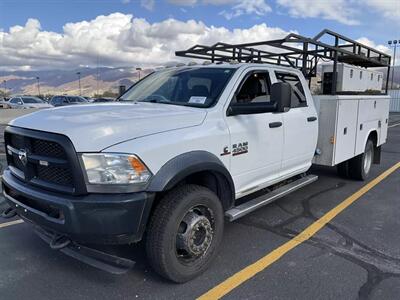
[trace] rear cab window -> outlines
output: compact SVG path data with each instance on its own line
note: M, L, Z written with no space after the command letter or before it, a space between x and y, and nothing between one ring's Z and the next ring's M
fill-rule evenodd
M293 73L279 72L275 72L276 78L278 82L284 82L289 83L292 87L293 90L291 104L291 108L303 107L307 107L307 102L305 93L300 79L297 75Z

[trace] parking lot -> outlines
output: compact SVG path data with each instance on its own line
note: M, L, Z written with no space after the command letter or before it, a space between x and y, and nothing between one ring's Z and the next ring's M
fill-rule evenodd
M147 264L142 244L119 248L111 247L107 250L131 258L137 262L135 268L123 275L112 275L83 264L58 252L53 251L36 236L31 225L13 220L0 220L0 299L183 299L223 297L229 299L397 299L400 291L400 115L391 115L388 142L383 147L381 164L374 166L369 183L343 179L337 176L335 168L313 167L310 172L319 176L318 181L263 208L233 223L226 223L225 234L221 251L209 270L195 280L181 285L171 284L153 273Z

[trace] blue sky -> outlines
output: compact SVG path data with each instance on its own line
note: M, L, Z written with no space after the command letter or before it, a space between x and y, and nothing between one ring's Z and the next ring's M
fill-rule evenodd
M201 29L193 28L193 32L203 36L192 41L213 40L208 37L214 33L213 27L223 28L229 31L229 40L235 39L234 29L244 30L265 24L267 28L263 28L259 39L277 34L270 34L273 28L279 28L282 32L295 31L307 36L313 36L325 27L356 39L364 38L363 40L386 51L385 47L389 39L400 38L400 0L322 0L318 1L302 0L168 0L164 1L138 0L23 0L0 0L0 29L3 33L4 48L11 48L23 44L21 35L14 37L10 29L15 26L26 27L28 19L35 19L38 24L31 24L25 35L33 34L37 38L27 41L32 44L27 51L33 47L39 48L31 55L36 56L47 51L52 58L58 53L70 54L74 62L82 64L86 60L88 64L93 63L93 53L77 57L77 52L89 51L95 46L87 45L81 49L71 49L64 45L65 51L60 48L60 40L65 34L65 24L69 23L80 24L84 21L93 22L92 27L84 30L94 30L96 18L101 15L108 16L117 13L126 16L131 16L131 29L125 31L127 24L118 24L120 30L117 35L112 32L112 39L118 39L118 43L123 43L123 36L127 41L146 38L153 27L168 19L178 22L173 28L179 36L179 26L184 30L189 20L195 20L197 28L204 23L206 34L200 33ZM140 33L143 37L138 37L140 28L132 28L141 25L133 24L135 20L144 19L150 31ZM22 63L19 56L12 61L5 62L12 67L29 67L30 63ZM54 38L53 46L46 45L44 33L59 34L59 39ZM96 52L97 56L104 57L103 61L113 65L110 53ZM187 46L190 35L176 40L176 46ZM93 41L99 39L99 45L108 45L101 36L93 36ZM159 49L165 50L167 44L157 39L153 43L160 43ZM262 29L254 29L251 36L257 40L257 31ZM83 36L75 28L73 34ZM109 22L106 28L112 28L114 23ZM133 51L134 45L124 51ZM112 45L122 51L122 47ZM225 35L217 35L223 39ZM32 59L32 67L36 66ZM39 47L38 40L42 43ZM2 54L0 48L0 60Z

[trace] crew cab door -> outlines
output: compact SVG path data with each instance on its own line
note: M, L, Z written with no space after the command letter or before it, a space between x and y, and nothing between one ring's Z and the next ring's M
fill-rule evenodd
M237 199L238 198L262 188L268 185L267 183L279 178L281 165L283 146L283 123L282 114L276 114L272 112L254 113L230 116L226 116L226 120L230 133L231 144L226 147L222 155L230 155L230 169L235 185ZM244 73L240 79L233 97L230 103L248 103L252 105L271 105L270 92L271 81L268 72L255 70Z
M317 115L312 98L305 81L303 77L294 72L276 71L275 74L277 82L288 82L292 87L292 94L291 107L289 111L282 113L284 133L284 140L282 164L282 176L287 177L306 171L310 167L315 152L318 135L318 124Z

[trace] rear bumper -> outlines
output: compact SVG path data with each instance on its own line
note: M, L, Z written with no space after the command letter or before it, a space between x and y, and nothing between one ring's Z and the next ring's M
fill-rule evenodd
M21 181L11 174L9 170L5 170L2 180L3 192L7 202L17 213L20 217L48 231L62 235L80 243L103 244L125 244L139 241L142 237L154 198L154 194L145 192L124 194L90 194L83 196L73 196L45 191L31 186Z

